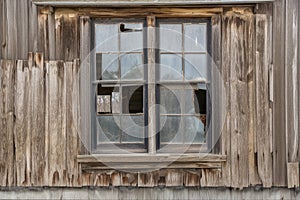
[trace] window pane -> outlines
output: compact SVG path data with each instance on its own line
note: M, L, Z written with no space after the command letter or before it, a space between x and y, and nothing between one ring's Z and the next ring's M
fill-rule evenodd
M185 79L188 80L198 80L207 79L207 58L206 54L186 54L185 57Z
M206 25L204 24L184 24L184 31L185 39L184 43L185 51L194 52L201 52L199 51L205 52L207 48L206 47Z
M171 90L164 87L161 87L160 92L160 98L161 114L180 114L181 112L181 106L184 104L180 102L182 98L182 92L181 90L173 89Z
M119 143L120 141L120 135L121 131L119 127L120 121L120 117L108 116L99 116L98 119L99 126L98 129L99 136L98 138L100 143L109 143L107 142L115 143Z
M160 126L162 127L160 133L160 137L161 143L183 143L181 134L182 130L180 127L182 127L182 122L181 117L177 116L179 117L167 116L169 117L162 117L166 119L165 121L161 120L161 122Z
M204 143L205 141L205 133L204 129L205 127L201 120L197 117L185 117L185 127L183 132L184 134L184 142L189 144L196 143Z
M139 113L143 113L143 86L129 86L127 87L122 87L122 101L123 113L134 113L138 114Z
M162 54L160 57L160 80L182 80L182 56L179 54Z
M96 51L99 52L118 52L118 33L119 25L117 24L97 24L95 25L95 29Z
M97 57L101 55L102 58L101 61L102 74L99 76L102 76L102 80L114 80L118 79L119 75L118 58L118 54L97 54ZM97 75L98 77L98 72Z
M121 138L122 143L143 143L144 141L144 117L143 115L141 116L123 116L121 117L122 135L122 140Z
M143 63L142 54L126 54L121 56L121 73L122 79L143 79L144 70L143 69Z
M197 114L206 114L207 112L206 113L207 105L207 92L206 85L204 84L200 84L199 89L200 90L195 90L195 93L194 102L196 110L195 110Z
M182 50L182 25L180 24L161 24L160 27L160 51L163 52L181 52Z
M143 50L143 24L141 23L136 24L132 23L125 23L127 24L123 24L119 25L124 27L125 28L121 28L121 51L126 52L134 51L135 52L142 52Z
M185 110L185 114L194 114L196 113L195 110L194 95L195 97L194 92L194 90L192 89L186 89L184 95L184 100Z

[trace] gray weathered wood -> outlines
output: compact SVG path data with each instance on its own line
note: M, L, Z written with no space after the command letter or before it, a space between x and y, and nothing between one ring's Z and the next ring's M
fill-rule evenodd
M155 68L156 70L155 62L156 64L155 57L155 33L155 22L156 20L154 16L149 16L151 17L147 17L148 31L148 36L147 34L148 39L147 43L148 47L148 68L147 66L149 78L148 79L148 107L150 108L148 111L148 151L151 155L156 153L156 119L157 115L155 106L156 102L156 85Z
M285 115L285 76L285 49L284 51L285 44L284 40L285 36L285 0L279 0L274 3L274 8L273 19L274 23L273 34L273 40L274 44L273 48L274 68L274 102L273 109L274 107L273 122L273 168L274 186L287 186L287 181L286 154Z
M66 166L66 153L65 155L66 148L65 115L65 107L64 101L66 100L64 96L66 91L65 78L66 74L64 68L64 63L55 61L50 61L48 66L46 70L49 78L48 85L46 85L46 90L49 90L49 109L48 113L49 117L49 152L48 156L49 160L49 186L65 186L66 184L65 180Z
M45 91L44 84L44 65L43 54L29 54L29 69L30 81L28 87L31 91L30 93L31 97L31 101L28 101L28 106L32 109L27 112L32 114L31 115L30 125L31 129L31 159L32 157L31 166L31 177L32 185L39 186L44 186L44 176L45 166L44 155L46 150L45 147L45 133L44 135L45 127L45 105L44 100L45 102L44 91Z
M66 102L66 127L67 135L66 142L67 148L66 147L67 170L67 180L68 186L78 186L79 170L77 161L76 156L78 153L79 122L79 109L80 111L79 104L79 60L75 60L74 62L68 62L65 64L66 76L65 80L67 85L66 90L67 95Z
M81 43L80 50L80 63L81 61L80 70L80 104L81 122L80 120L81 129L80 127L81 133L80 139L81 141L81 154L87 154L91 149L91 107L90 94L91 90L90 71L90 45L91 23L89 17L80 17L80 45Z
M17 2L19 1L15 0L8 0L10 1L6 1L7 11L7 19L6 17L7 23L7 31L8 31L6 44L7 50L7 59L16 59L17 53Z
M256 117L257 148L258 158L258 172L264 186L265 187L272 187L273 179L273 172L272 151L271 153L272 146L271 142L272 134L270 131L269 125L270 121L269 116L269 110L270 106L269 101L269 86L268 79L269 75L270 57L271 53L269 47L271 43L269 24L267 15L256 15L256 100L257 104Z
M58 60L63 60L64 58L64 45L63 41L64 21L64 15L55 15L55 49L56 47L55 58Z
M298 20L299 14L298 5L299 1L295 0L287 0L286 3L286 36L285 41L286 45L285 56L285 89L286 93L285 98L286 120L286 124L287 148L288 162L294 162L299 161L300 157L299 152L300 152L299 147L299 98L299 84L298 73L299 75L298 51L297 47L298 43Z
M14 165L14 143L13 139L14 135L14 78L15 62L11 60L0 60L0 89L1 87L0 94L1 99L0 112L1 119L0 126L0 137L2 138L2 142L0 144L0 176L2 177L0 183L1 186L15 186Z
M221 68L223 82L224 84L226 96L226 101L224 102L226 117L225 115L225 120L224 125L222 131L222 154L227 156L227 160L222 166L222 170L223 174L222 177L224 184L225 187L231 187L231 145L230 122L231 118L230 111L230 102L231 102L229 94L230 92L230 76L231 64L230 59L227 58L232 56L230 56L231 49L230 45L231 37L231 33L230 29L231 29L232 18L230 17L223 16L222 19L222 70Z
M212 47L211 70L211 77L212 81L210 90L209 91L211 96L212 108L212 118L211 127L212 139L211 144L212 148L212 152L217 153L221 153L221 134L224 122L225 122L225 114L226 106L224 103L225 90L221 72L222 68L221 57L222 53L221 52L221 15L217 15L212 18Z
M28 31L29 25L29 21L28 4L31 2L27 1L19 1L17 4L17 29L17 36L16 40L17 44L17 54L15 55L17 59L27 59L29 46L29 29Z
M38 50L38 16L37 12L38 12L37 6L30 1L29 3L28 1L28 13L30 21L29 19L28 23L29 21L29 35L28 40L30 41L29 44L29 52L37 52Z
M299 183L299 162L295 162L293 163L287 163L287 172L288 178L287 176L288 182L288 188L299 188L300 184Z
M27 159L26 150L26 146L30 144L25 143L27 135L26 129L26 125L24 122L26 119L26 107L28 100L26 97L28 85L27 87L26 82L26 75L28 75L28 62L19 60L17 63L17 66L15 74L15 100L14 104L15 110L15 118L16 116L15 123L14 136L15 150L15 154L16 162L15 160L17 181L16 184L18 186L30 186L30 182L29 169L25 168L27 167L26 162L31 158Z

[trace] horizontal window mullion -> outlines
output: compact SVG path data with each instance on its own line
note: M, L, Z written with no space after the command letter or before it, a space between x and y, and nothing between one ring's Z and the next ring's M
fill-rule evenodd
M146 81L142 80L144 81L138 80L96 80L98 81L93 81L92 83L93 85L102 84L129 84L142 85L146 83Z

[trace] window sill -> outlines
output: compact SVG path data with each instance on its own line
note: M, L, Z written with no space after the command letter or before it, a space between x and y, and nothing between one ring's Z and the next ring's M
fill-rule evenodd
M99 170L116 169L121 170L130 169L134 170L155 169L217 169L221 168L221 164L226 161L226 155L204 154L185 154L181 155L171 154L158 154L154 155L144 154L133 154L123 155L125 154L103 155L98 154L96 155L81 155L77 156L78 163L82 164L82 170Z

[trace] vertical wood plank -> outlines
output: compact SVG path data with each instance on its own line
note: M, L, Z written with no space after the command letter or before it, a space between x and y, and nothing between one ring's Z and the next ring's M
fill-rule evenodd
M67 142L66 140L67 147L66 151L68 175L67 178L68 186L78 186L78 175L79 173L78 164L76 160L76 157L78 153L78 140L79 126L78 122L79 118L79 91L79 60L75 60L74 62L68 62L65 64L66 76L67 92L66 90L67 95L66 102L66 117Z
M19 59L27 59L29 46L28 35L29 32L28 27L29 22L27 21L29 20L28 15L28 4L31 2L27 1L18 1L17 4L17 24L14 25L17 26L17 36L16 43L17 41L16 54L16 58Z
M185 170L184 173L184 186L187 187L200 187L201 174L201 170L197 169L198 170ZM219 181L221 178L222 177L219 177Z
M299 161L300 157L299 152L299 117L298 113L299 107L299 95L298 91L299 83L299 73L298 66L299 68L298 57L298 47L297 49L298 41L298 21L299 13L298 6L299 0L287 0L286 3L286 35L285 68L285 88L286 92L285 96L286 106L285 104L286 112L286 124L287 144L288 162L294 162Z
M31 124L32 133L31 138L31 149L32 157L31 155L32 160L31 164L32 168L31 177L32 184L35 186L44 186L44 179L45 163L44 159L45 155L44 156L45 150L45 105L44 74L44 64L43 55L39 53L35 54L29 54L29 60L33 60L29 62L31 71L30 72L31 76L30 87L32 97L31 101L27 103L32 104L31 117L32 117Z
M211 74L212 80L211 89L209 92L211 93L212 109L212 122L211 127L212 125L212 153L221 153L221 134L224 122L226 106L223 99L226 99L224 92L225 89L221 73L222 68L221 57L221 38L222 40L221 34L222 30L221 29L221 15L217 15L212 18L212 51Z
M38 17L38 29L37 48L38 52L43 52L45 61L46 60L49 60L49 48L48 31L48 18L47 14L46 14L39 12Z
M167 171L165 178L165 181L166 187L182 187L183 185L183 170L170 170L172 169L168 170Z
M31 1L28 1L28 13L29 21L28 19L29 25L28 23L29 28L28 41L30 41L28 45L29 45L29 52L37 52L38 50L38 24L39 26L38 19L38 9L36 5Z
M80 17L80 36L81 34L80 43L81 44L80 57L81 64L80 71L80 106L81 120L80 122L81 126L80 131L81 129L81 134L80 138L81 142L81 154L88 154L91 149L91 139L90 135L91 131L91 115L90 94L91 88L90 83L91 85L90 78L90 49L91 23L89 17Z
M49 155L48 153L49 161L49 186L65 186L65 182L66 164L66 143L64 121L65 118L64 113L65 108L63 108L64 93L65 83L64 76L65 78L65 72L63 63L58 61L50 61L47 69L48 71L49 80L46 90L49 90L49 114Z
M26 75L28 75L28 66L28 62L21 60L17 61L17 66L15 76L15 100L14 104L15 110L15 124L14 135L15 151L15 155L16 175L17 179L16 186L30 186L29 173L26 162L28 160L26 157L26 146L28 145L26 142L26 137L27 132L26 131L26 123L24 123L26 120L26 107L28 100L26 97L28 85L27 87L26 82ZM25 72L25 68L26 70L27 72Z
M55 15L55 45L56 49L55 52L55 56L56 60L63 60L64 58L64 45L63 40L64 22L64 16L62 15Z
M7 59L16 59L17 47L17 2L19 1L15 0L8 0L10 1L6 1L7 15L7 45Z
M7 59L7 22L8 24L7 17L7 10L6 1L8 0L3 0L2 3L3 3L1 13L2 17L1 21L2 19L1 33L2 31L2 40L0 41L1 43L1 51L2 57L3 59Z
M0 60L2 59L3 55L2 56L3 37L3 28L4 30L3 26L4 27L3 21L3 17L4 13L3 10L4 4L4 0L2 1L0 1L0 13L1 11L0 18L0 28L1 26L0 35L0 45L1 43L0 48Z
M79 43L80 39L79 30L79 25L78 16L73 14L69 14L64 17L64 21L63 26L64 24L63 31L63 50L64 60L67 61L72 61L75 59L79 58L79 54L80 50L79 51L80 46Z
M230 77L231 63L231 59L227 59L231 57L231 50L230 46L231 36L231 30L230 32L232 21L232 17L223 16L222 19L222 69L221 69L223 81L224 81L226 96L226 102L224 102L226 116L225 118L225 122L222 131L222 154L226 155L227 157L227 161L223 163L222 164L222 178L224 182L224 186L229 187L231 187L231 181L232 183L231 174L231 142L230 123L231 119L230 110L230 102L231 102L229 94L230 94Z
M299 188L300 184L299 183L299 162L294 162L296 163L287 163L287 172L288 178L287 176L288 182L288 188Z
M49 45L49 60L55 60L56 54L56 46L55 48L56 43L55 36L56 36L55 31L55 25L56 27L55 18L54 9L52 8L50 8L48 13L47 15L48 23L48 27Z
M262 183L260 179L258 174L257 155L257 135L256 122L257 118L256 116L257 110L257 106L256 97L256 89L257 85L256 80L256 60L255 62L256 56L255 58L256 52L256 47L255 37L256 37L255 30L253 26L253 28L255 31L253 31L249 34L250 38L248 40L253 42L249 42L249 51L248 56L249 64L249 68L247 76L248 86L249 108L250 106L249 113L249 119L248 142L248 151L249 173L249 185L255 186L256 185L261 185ZM254 22L253 20L253 25L254 27Z
M284 40L285 36L285 0L278 0L274 2L274 7L273 20L274 18L273 35L274 33L273 39L274 47L273 45L274 78L274 100L273 109L274 107L273 116L273 168L274 186L286 186L287 184L286 150L285 119L285 86L284 88L285 82L285 44Z
M271 53L270 51L271 39L269 27L268 19L267 15L262 15L258 14L260 15L256 15L256 100L257 104L256 117L257 118L256 123L257 140L258 166L258 172L261 179L264 187L272 187L273 183L273 173L272 152L271 141L272 135L269 124L270 123L269 116L270 103L268 93L269 95L269 68L271 63L270 58Z
M200 182L201 187L219 187L223 185L222 180L222 171L217 169L202 169L202 174Z
M152 172L150 173L139 173L138 176L138 186L141 187L145 187L149 188L150 187L154 187L158 186L158 182L160 177L158 172Z
M1 180L0 185L4 187L9 187L15 185L14 162L14 76L15 62L10 60L2 61L1 59L0 64L1 71L0 72L0 89L1 87L0 94L1 100L0 113L1 119L0 128L1 126L0 132L0 136L2 140L0 144L0 172Z
M248 160L248 148L244 148L248 146L249 117L249 101L248 103L249 95L248 87L249 63L249 57L247 57L247 53L252 51L250 45L252 42L252 34L254 32L253 15L237 15L233 14L233 23L231 27L232 36L231 41L231 47L232 51L231 56L230 86L231 88L230 92L231 104L231 154L232 164L231 168L232 172L232 186L234 187L241 188L248 187L249 183L248 178L249 167Z

